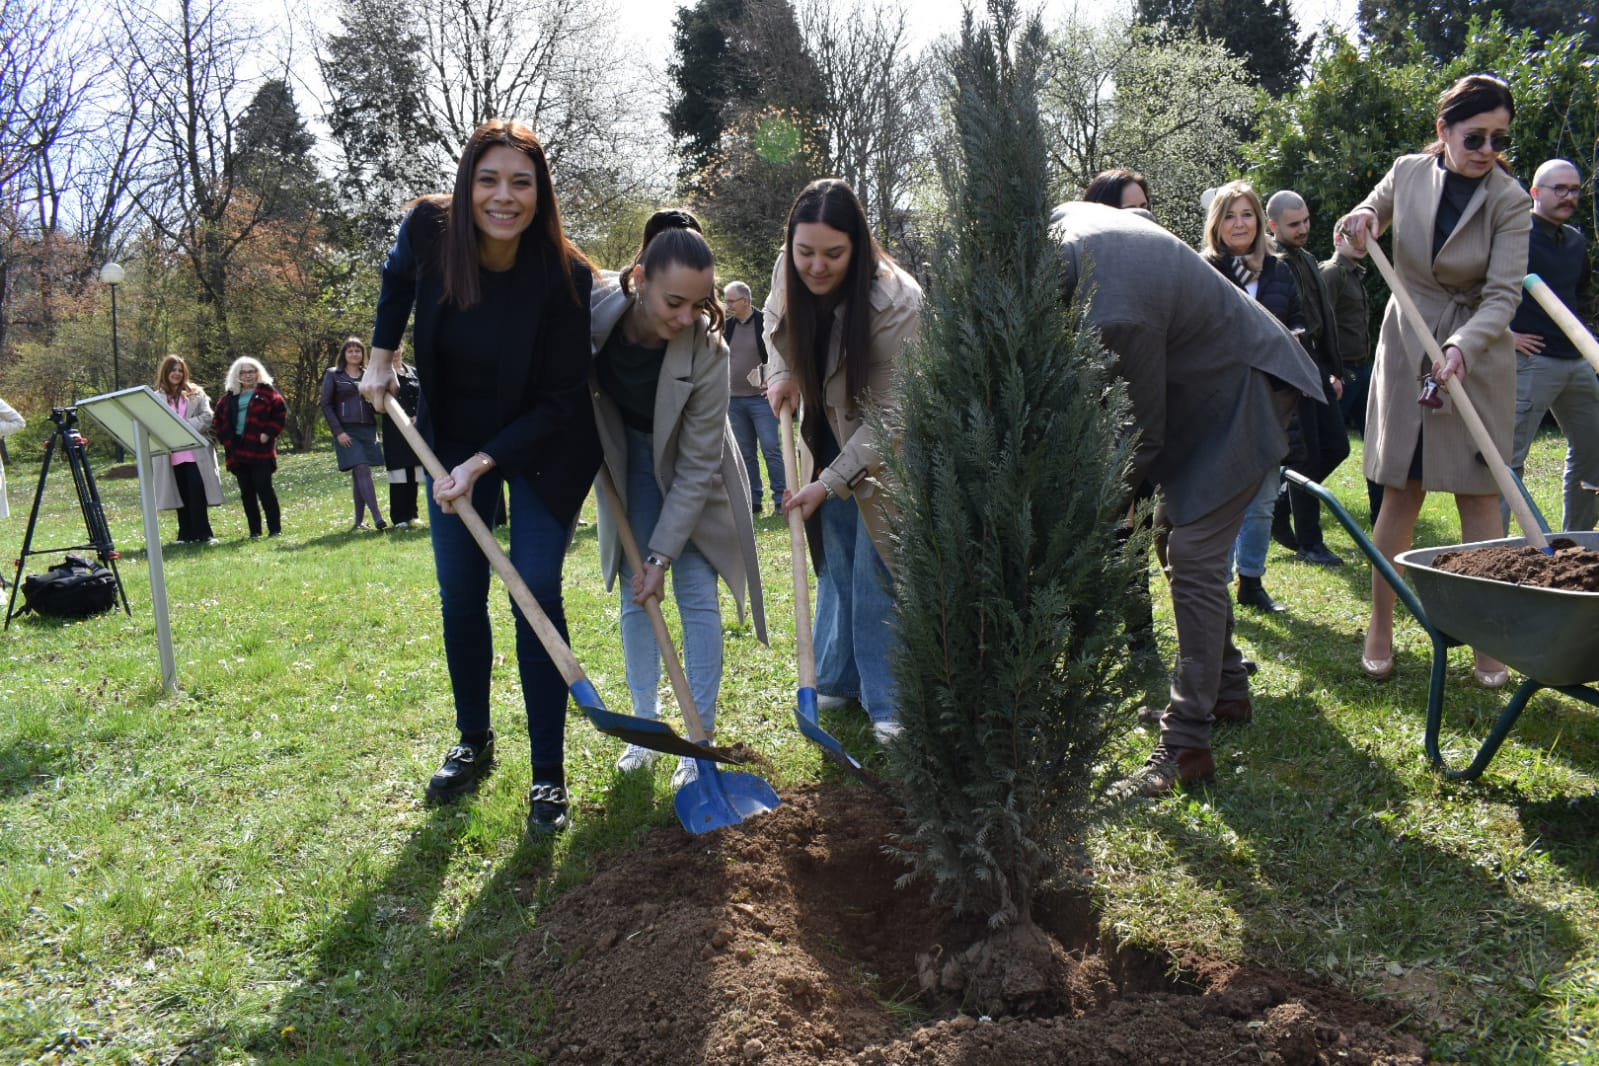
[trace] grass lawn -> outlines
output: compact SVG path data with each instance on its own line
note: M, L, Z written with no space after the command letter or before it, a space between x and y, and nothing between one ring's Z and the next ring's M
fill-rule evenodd
M496 594L498 766L476 798L442 810L422 806L421 787L454 737L426 532L352 533L349 485L328 451L286 457L278 476L286 536L249 542L235 494L211 516L223 545L165 550L180 694L163 693L133 480L100 481L133 610L71 624L22 618L0 640L0 1062L432 1062L442 1050L489 1046L524 1051L538 1038L552 990L508 983L503 965L515 945L537 930L541 905L650 829L675 824L665 759L651 782L618 780L610 767L620 746L574 716L568 727L568 773L577 803L575 828L552 847L523 840L529 770L505 600ZM1219 786L1137 807L1092 839L1106 930L1143 945L1306 972L1405 1007L1444 1061L1599 1062L1599 846L1594 845L1599 719L1580 703L1540 694L1481 782L1453 785L1430 772L1421 753L1429 645L1418 625L1400 624L1398 680L1376 685L1358 669L1370 567L1330 518L1327 542L1353 565L1329 572L1297 564L1274 545L1266 585L1291 612L1239 615L1240 642L1258 662L1255 724L1218 734ZM786 527L769 518L759 523L773 645L763 647L729 609L720 737L749 743L774 761L766 776L779 788L832 773L791 728L794 682ZM615 597L602 590L592 524L580 529L566 575L574 649L612 709L627 710ZM1447 751L1460 762L1508 696L1472 686L1468 651L1453 652L1445 713ZM68 473L54 470L38 546L74 543L83 535ZM10 520L0 526L7 557L19 547L38 469L13 437ZM1541 437L1528 468L1536 499L1557 523L1563 442ZM1446 496L1425 510L1418 544L1457 541L1458 521ZM1358 453L1331 481L1338 496L1365 517ZM1130 725L1115 757L1130 769L1154 741ZM871 748L863 716L829 723L854 751Z

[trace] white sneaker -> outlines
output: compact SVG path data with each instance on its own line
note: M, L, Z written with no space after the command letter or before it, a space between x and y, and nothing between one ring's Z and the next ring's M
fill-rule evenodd
M899 737L903 732L903 728L897 721L889 720L872 722L872 726L874 737L879 745L887 745Z
M818 709L822 711L831 711L841 709L852 702L852 698L818 693L817 702Z
M629 743L615 764L617 771L624 773L630 773L640 770L646 770L654 766L658 754L655 750Z
M671 782L672 788L676 790L698 779L699 773L696 761L691 758L684 756L679 758L679 764L673 775Z

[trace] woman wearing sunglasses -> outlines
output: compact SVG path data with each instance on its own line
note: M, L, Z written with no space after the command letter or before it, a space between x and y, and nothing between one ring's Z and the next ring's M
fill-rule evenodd
M1453 492L1467 543L1503 536L1496 485L1453 405L1425 406L1417 401L1427 375L1441 387L1462 379L1503 459L1510 459L1515 418L1516 366L1508 325L1519 304L1530 230L1530 197L1510 173L1502 155L1509 147L1514 104L1509 86L1493 76L1473 75L1459 79L1438 101L1435 142L1418 154L1401 157L1362 203L1336 224L1338 248L1358 258L1366 254L1366 241L1391 229L1394 268L1429 323L1446 359L1434 366L1391 297L1383 318L1368 401L1364 461L1366 478L1384 485L1384 498L1372 539L1390 560L1411 546L1415 525L1427 491ZM1372 611L1361 662L1366 675L1382 681L1393 674L1393 590L1374 570ZM1480 685L1498 689L1509 679L1504 665L1478 652L1475 673Z

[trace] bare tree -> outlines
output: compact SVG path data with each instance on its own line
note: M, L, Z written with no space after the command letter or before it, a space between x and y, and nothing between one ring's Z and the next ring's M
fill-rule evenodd
M807 0L798 10L800 30L823 86L824 100L815 118L823 137L823 150L829 169L855 186L876 231L889 238L896 229L909 190L921 173L933 122L929 57L913 48L909 38L909 10L898 3L879 5L840 0Z

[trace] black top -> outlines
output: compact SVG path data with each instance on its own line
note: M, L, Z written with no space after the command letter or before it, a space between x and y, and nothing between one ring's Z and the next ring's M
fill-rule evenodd
M1529 240L1528 272L1537 274L1572 312L1581 319L1591 280L1585 240L1581 231L1571 226L1551 222L1535 214ZM1509 328L1515 332L1536 334L1545 341L1540 355L1562 359L1577 359L1582 357L1573 343L1530 293L1525 293Z
M1435 221L1432 254L1435 258L1459 222L1472 197L1488 174L1475 178L1470 178L1448 169L1440 158L1437 165L1445 169L1445 181Z
M647 347L628 341L621 326L612 330L599 354L596 366L596 379L601 388L616 404L625 425L639 432L652 433L657 386L666 350L665 346Z
M480 301L468 309L458 309L449 303L441 306L436 341L441 376L448 384L431 403L436 435L441 440L475 452L503 428L508 418L499 410L496 371L498 338L515 335L521 315L516 280L511 271L479 270Z

